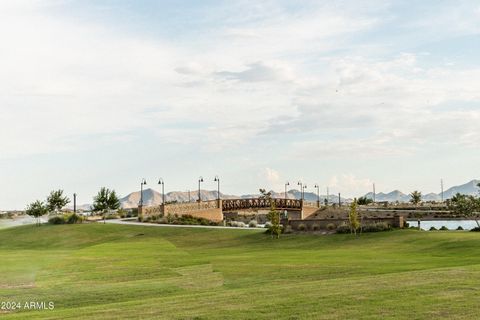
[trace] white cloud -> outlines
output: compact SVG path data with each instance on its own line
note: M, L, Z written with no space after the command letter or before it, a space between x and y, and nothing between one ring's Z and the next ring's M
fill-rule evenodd
M328 183L330 190L335 192L339 192L346 196L354 195L365 194L371 191L373 186L373 181L367 178L358 178L352 174L342 174L339 176L335 175L330 178Z

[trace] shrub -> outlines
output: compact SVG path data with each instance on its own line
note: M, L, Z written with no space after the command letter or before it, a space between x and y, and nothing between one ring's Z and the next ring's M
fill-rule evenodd
M439 230L445 231L449 230L446 226L442 226Z
M336 229L336 225L334 223L331 223L327 224L327 229L330 230L334 230Z
M470 230L472 232L480 232L480 228L478 227L476 227Z
M458 226L456 230L464 230L464 228L462 226Z
M56 215L58 216L51 217L48 221L48 223L53 224L65 224L65 221L64 216L60 215L61 216Z
M270 221L267 221L264 226L265 228L269 229L272 225Z
M409 228L410 226L410 224L408 222L404 222L404 228Z
M74 224L83 222L83 217L74 213L64 218L66 223L69 224Z
M57 215L49 219L48 222L51 224L74 224L83 222L83 217L79 215L72 213L73 214Z
M249 227L253 228L257 227L258 224L256 220L251 220L248 225Z
M392 230L392 228L390 224L383 222L379 222L371 224L365 226L362 228L362 232L379 232Z
M233 227L238 227L242 228L246 227L246 224L243 222L235 221L231 221L230 220L229 225Z
M316 231L320 230L320 226L317 224L313 224L311 228L313 230L311 231Z
M351 231L349 226L345 224L344 224L337 226L336 231L338 233L344 234L345 233L350 233Z
M433 226L428 230L431 231L436 231L437 229Z
M306 225L302 223L298 225L297 229L300 231L305 231L306 229Z
M293 231L292 227L289 225L288 224L284 230L284 233L288 233L286 234L291 233L293 232Z

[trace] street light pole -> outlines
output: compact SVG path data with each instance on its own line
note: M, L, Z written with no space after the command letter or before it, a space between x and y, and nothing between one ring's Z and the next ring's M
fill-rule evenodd
M303 183L300 181L296 184L300 186L301 198L302 201L303 199Z
M201 200L201 182L204 182L203 177L200 176L198 182L198 201L200 204Z
M307 185L303 185L302 194L302 200L304 200L304 196L305 190L307 187Z
M319 185L317 184L315 184L314 188L318 189L317 190L317 207L320 207L320 202L319 189Z
M74 214L76 214L76 198L77 194L75 193L73 194L74 204Z
M215 182L217 182L217 200L220 200L220 180L218 176L215 176L214 181Z
M164 185L164 181L161 177L158 182L158 184L162 186L162 204L165 205L165 198Z
M287 186L289 186L289 182L287 181L285 184L285 201L288 199L287 194Z
M141 182L141 187L140 202L140 206L143 206L143 186L147 184L145 178L143 178Z

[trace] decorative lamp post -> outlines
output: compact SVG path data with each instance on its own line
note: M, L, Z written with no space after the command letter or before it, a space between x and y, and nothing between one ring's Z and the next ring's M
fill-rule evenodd
M204 177L200 176L198 182L198 201L200 204L201 200L201 183L204 182L203 178Z
M287 181L285 184L285 204L286 206L286 202L288 198L287 193L287 186L289 186L289 182Z
M147 184L145 178L143 178L141 182L141 187L140 202L140 206L143 206L143 186Z
M76 200L77 194L75 193L73 194L74 204L73 202L74 208L74 214L76 214Z
M218 176L215 176L214 181L215 182L217 182L217 200L220 200L220 180Z
M300 181L296 184L300 186L301 198L302 201L303 199L303 183Z
M318 189L317 190L317 207L320 207L320 202L319 189L319 185L317 184L315 184L314 188Z
M158 184L162 186L162 204L165 205L165 197L164 186L164 182L163 178L160 178L158 182Z

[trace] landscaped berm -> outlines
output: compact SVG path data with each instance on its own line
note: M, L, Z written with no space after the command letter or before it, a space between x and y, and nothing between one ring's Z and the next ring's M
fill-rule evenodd
M349 234L321 236L315 235L283 235L278 241L258 230L224 230L91 224L79 225L27 226L0 230L0 301L25 303L30 301L54 303L54 310L1 311L1 319L159 319L304 319L432 319L447 318L478 319L480 295L480 234L472 232L425 232L413 230L403 230L354 236Z

